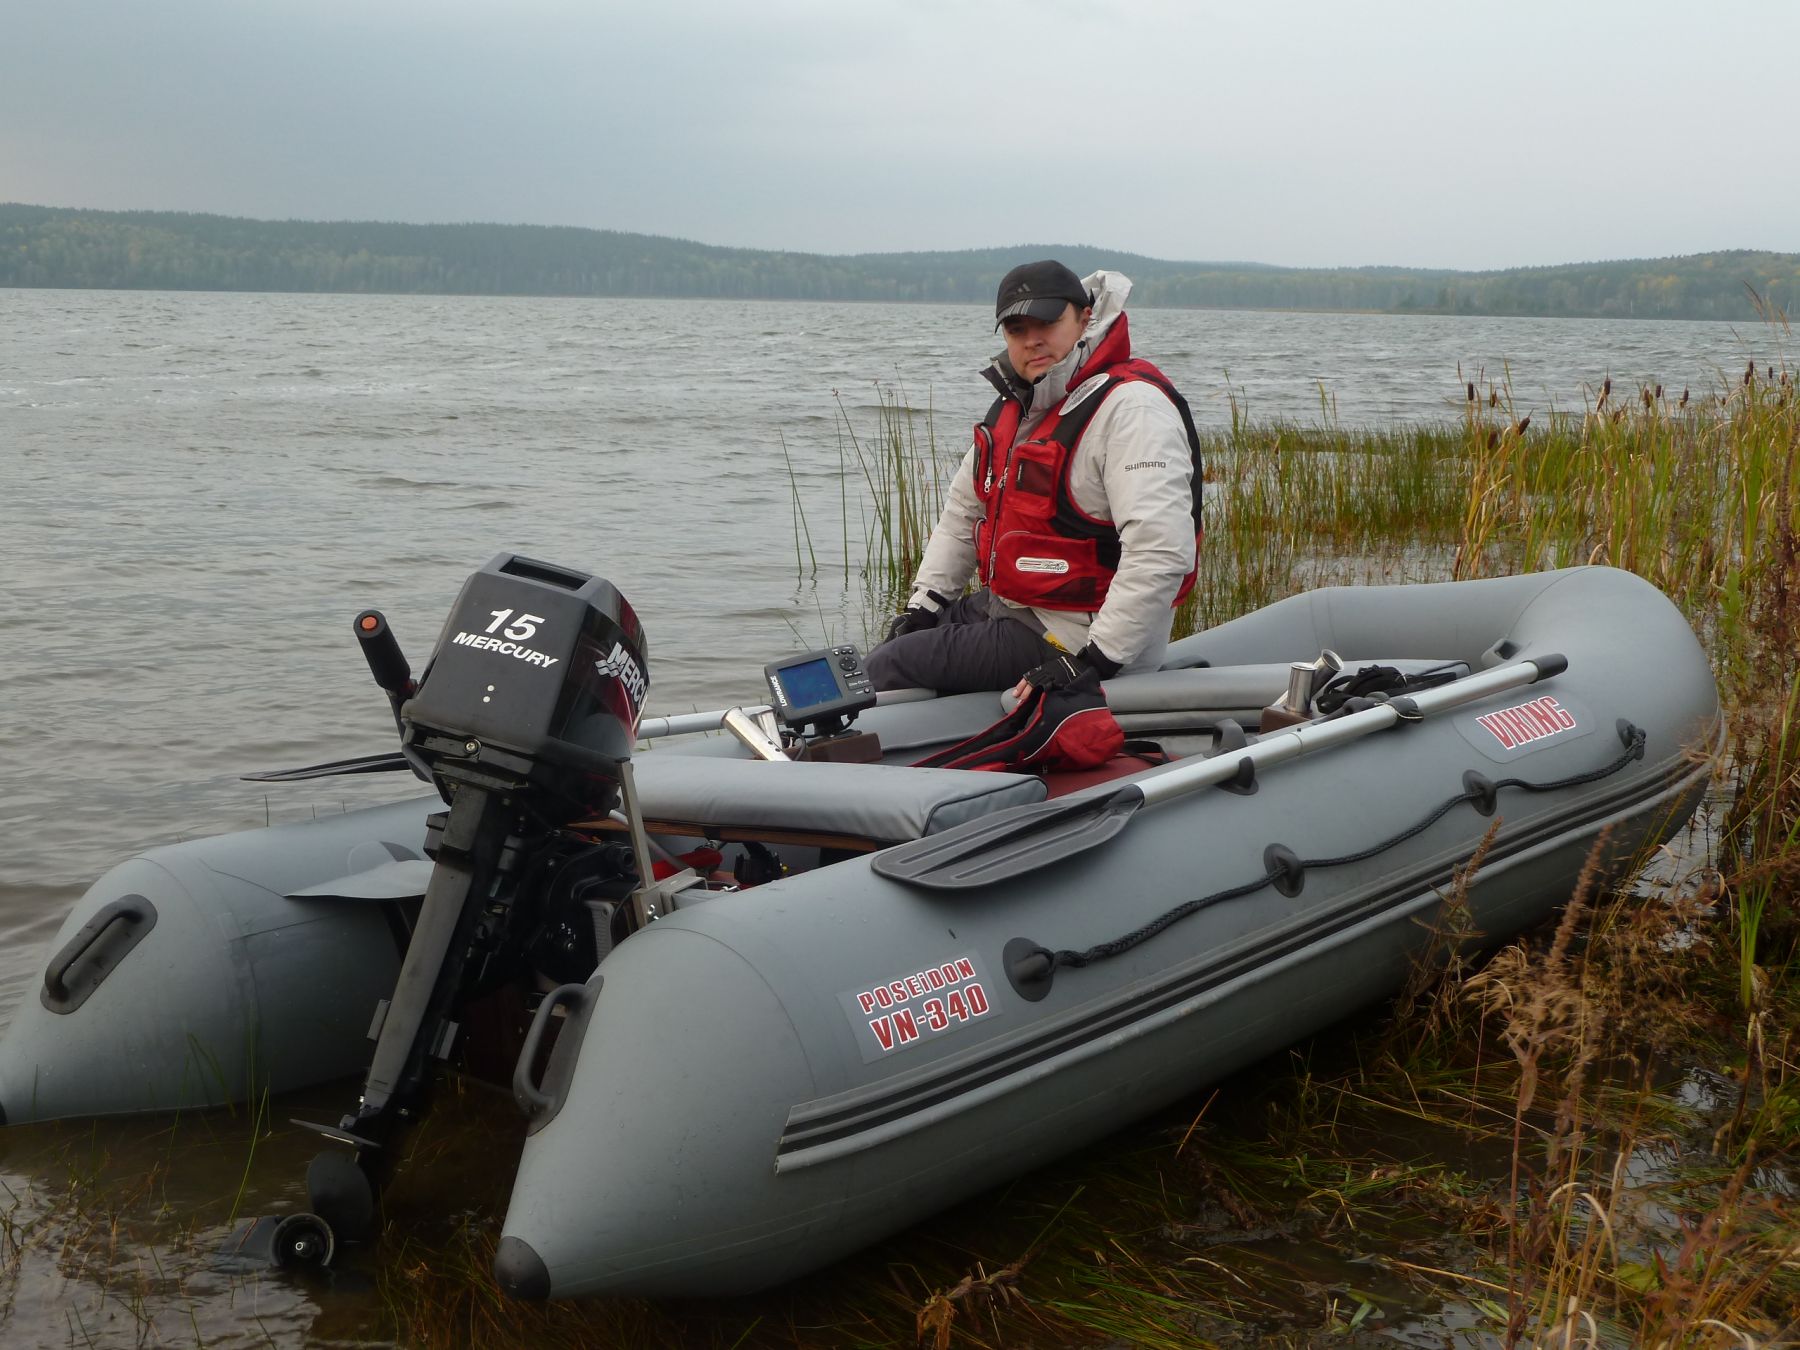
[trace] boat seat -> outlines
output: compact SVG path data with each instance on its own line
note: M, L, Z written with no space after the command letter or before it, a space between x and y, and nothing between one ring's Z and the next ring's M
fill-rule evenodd
M946 830L991 812L1044 800L1047 791L1043 779L1030 775L851 763L779 762L680 755L651 754L632 760L642 813L652 829L715 837L765 837L771 834L832 836L888 844L917 839Z
M1257 725L1263 709L1286 694L1290 668L1289 663L1267 663L1154 671L1117 677L1102 684L1109 708L1127 735L1152 731L1180 732L1214 727L1228 717L1250 726ZM1468 674L1468 666L1450 659L1372 658L1343 658L1343 669L1353 672L1367 665L1388 665L1410 675L1454 664L1460 676Z
M1126 735L1149 730L1181 731L1213 727L1224 717L1254 724L1260 717L1262 709L1282 696L1288 687L1289 663L1258 664L1154 671L1116 677L1101 686L1109 707Z
M1288 662L1167 669L1115 677L1102 685L1110 710L1127 736L1213 731L1227 718L1255 728L1265 708L1285 695L1291 666ZM879 693L877 711L862 724L878 731L888 764L904 764L986 729L1017 706L1009 691L939 697L928 690L898 690ZM1448 659L1345 657L1343 667L1351 672L1378 663L1412 674L1456 664L1460 674L1468 674L1467 665Z
M1285 663L1158 671L1116 677L1101 686L1109 707L1127 736L1144 733L1210 730L1224 717L1255 725L1264 707L1279 698L1287 688L1289 665ZM927 690L883 691L880 706L890 715L878 722L884 752L891 761L919 758L930 751L979 733L1017 707L1010 690L939 698Z

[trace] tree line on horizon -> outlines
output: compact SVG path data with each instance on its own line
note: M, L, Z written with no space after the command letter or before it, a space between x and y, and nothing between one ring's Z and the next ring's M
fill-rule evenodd
M1133 277L1133 303L1144 306L1537 316L1746 320L1800 308L1800 255L1751 251L1477 272L1389 267L1298 269L1248 263L1169 261L1081 246L1034 245L966 251L836 255L730 248L618 231L524 225L274 221L186 213L97 211L0 203L0 287L559 296L666 297L965 303L988 303L1001 274L1020 261L1054 254L1082 273L1107 265Z

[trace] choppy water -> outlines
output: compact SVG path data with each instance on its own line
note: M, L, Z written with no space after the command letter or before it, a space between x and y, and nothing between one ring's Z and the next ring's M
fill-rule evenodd
M389 748L392 723L350 637L349 619L367 604L383 608L415 660L422 659L464 575L508 547L610 577L638 609L650 638L654 712L756 697L762 663L783 652L865 635L856 507L844 548L845 424L865 438L875 431L876 381L895 385L954 442L986 402L974 374L995 345L980 308L772 303L0 291L0 956L0 1020L28 986L67 901L108 864L147 843L260 825L417 788L399 776L268 787L239 782L242 772ZM1777 353L1767 332L1712 324L1145 311L1133 317L1137 345L1183 386L1203 423L1228 424L1234 403L1254 416L1376 424L1452 416L1467 378L1510 379L1519 413L1577 407L1602 378L1701 388ZM71 1334L53 1296L39 1314L15 1305L12 1326L59 1344ZM817 572L796 571L795 484L812 534Z

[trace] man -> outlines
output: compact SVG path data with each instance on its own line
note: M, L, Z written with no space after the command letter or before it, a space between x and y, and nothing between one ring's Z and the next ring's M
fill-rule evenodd
M950 487L942 515L927 544L906 608L865 665L877 689L925 687L948 693L993 689L1063 688L1093 671L1101 678L1158 667L1170 637L1174 606L1193 586L1200 529L1199 443L1186 402L1153 365L1132 359L1124 305L1131 283L1116 272L1098 271L1083 280L1058 261L1040 261L1015 268L1000 282L995 328L1005 330L1005 349L983 374L999 393ZM972 574L982 588L962 595Z

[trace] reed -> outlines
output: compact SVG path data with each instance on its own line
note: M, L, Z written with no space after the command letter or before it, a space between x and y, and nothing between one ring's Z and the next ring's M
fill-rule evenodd
M966 447L939 445L930 403L918 411L909 406L904 389L879 382L875 386L875 426L860 437L840 395L837 399L840 461L846 444L865 491L858 521L866 595L873 612L894 611L904 599L934 525L940 515L949 483ZM852 567L848 496L840 495L847 571Z
M1782 589L1800 589L1795 546L1800 409L1789 370L1778 368L1699 398L1648 387L1633 401L1615 399L1606 380L1581 411L1516 418L1510 388L1503 382L1470 399L1461 423L1383 431L1251 420L1237 390L1231 393L1232 424L1202 435L1206 528L1197 583L1177 632L1208 626L1315 585L1475 577L1600 562L1636 571L1666 591L1699 627L1723 673L1742 681L1750 663L1769 660L1792 667L1795 647L1763 610ZM839 401L839 432L847 466L866 494L856 522L863 549L860 565L876 604L904 596L965 445L961 437L939 441L931 408L909 408L902 389L877 385L873 427L858 431L851 410ZM797 522L797 545L809 533ZM846 542L853 538L844 504Z
M1739 968L1738 995L1741 1009L1748 1015L1761 1007L1771 975L1785 983L1800 947L1800 918L1792 903L1800 873L1800 677L1795 678L1777 708L1751 720L1748 761L1740 767L1737 791L1724 828L1725 853L1729 863L1725 884L1731 897Z

